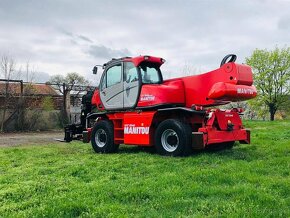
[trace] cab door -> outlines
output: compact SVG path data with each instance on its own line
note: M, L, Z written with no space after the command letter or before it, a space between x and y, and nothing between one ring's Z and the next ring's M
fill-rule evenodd
M121 62L120 62L106 69L102 77L100 85L100 97L105 109L113 110L116 109L123 109L124 100L123 97L123 79L122 66Z
M138 70L132 62L124 62L124 81L123 85L124 89L123 93L124 99L124 109L129 109L134 108L137 104L139 97L141 86L141 81L140 74L138 71Z

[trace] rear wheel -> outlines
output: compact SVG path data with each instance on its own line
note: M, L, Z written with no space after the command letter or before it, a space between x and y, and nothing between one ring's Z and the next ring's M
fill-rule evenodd
M191 145L191 129L189 125L181 122L181 121L173 119L170 119L163 121L158 127L155 134L155 146L158 153L162 155L173 156L183 156L188 155L190 154L192 150Z
M114 144L114 131L112 122L111 122L107 120L103 120L98 122L97 122L93 128L92 132L91 139L92 146L95 152L100 153L112 153L117 151L119 146L120 145Z

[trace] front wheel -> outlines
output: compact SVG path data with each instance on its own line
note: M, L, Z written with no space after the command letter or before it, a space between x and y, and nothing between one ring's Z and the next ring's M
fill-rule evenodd
M95 152L100 153L112 153L117 151L119 146L116 144L114 144L114 131L112 122L111 122L107 120L103 120L98 122L97 122L93 128L92 132L91 139L92 146Z
M173 156L183 156L188 155L190 154L192 150L191 143L192 142L191 135L191 129L189 125L178 120L173 119L169 119L164 121L157 127L157 129L155 135L155 146L158 153L162 155Z

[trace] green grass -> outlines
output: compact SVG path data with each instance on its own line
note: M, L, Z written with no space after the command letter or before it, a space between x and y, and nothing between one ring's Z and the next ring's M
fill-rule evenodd
M212 153L201 152L189 157L181 158L163 157L158 155L145 152L135 147L121 147L119 154L94 154L89 143L74 142L69 144L52 144L44 146L25 146L0 148L0 217L150 217L217 217L290 217L290 122L255 122L246 122L246 126L252 129L252 145L237 145L231 150L226 150Z

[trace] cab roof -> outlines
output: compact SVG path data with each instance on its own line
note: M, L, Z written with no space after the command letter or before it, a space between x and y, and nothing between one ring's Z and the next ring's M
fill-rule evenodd
M141 63L146 62L153 63L157 65L159 68L165 61L165 59L158 57L151 56L145 55L146 56L129 57L124 57L116 59L112 59L112 60L108 62L103 65L105 67L115 62L124 61L128 61L132 62L137 68Z

